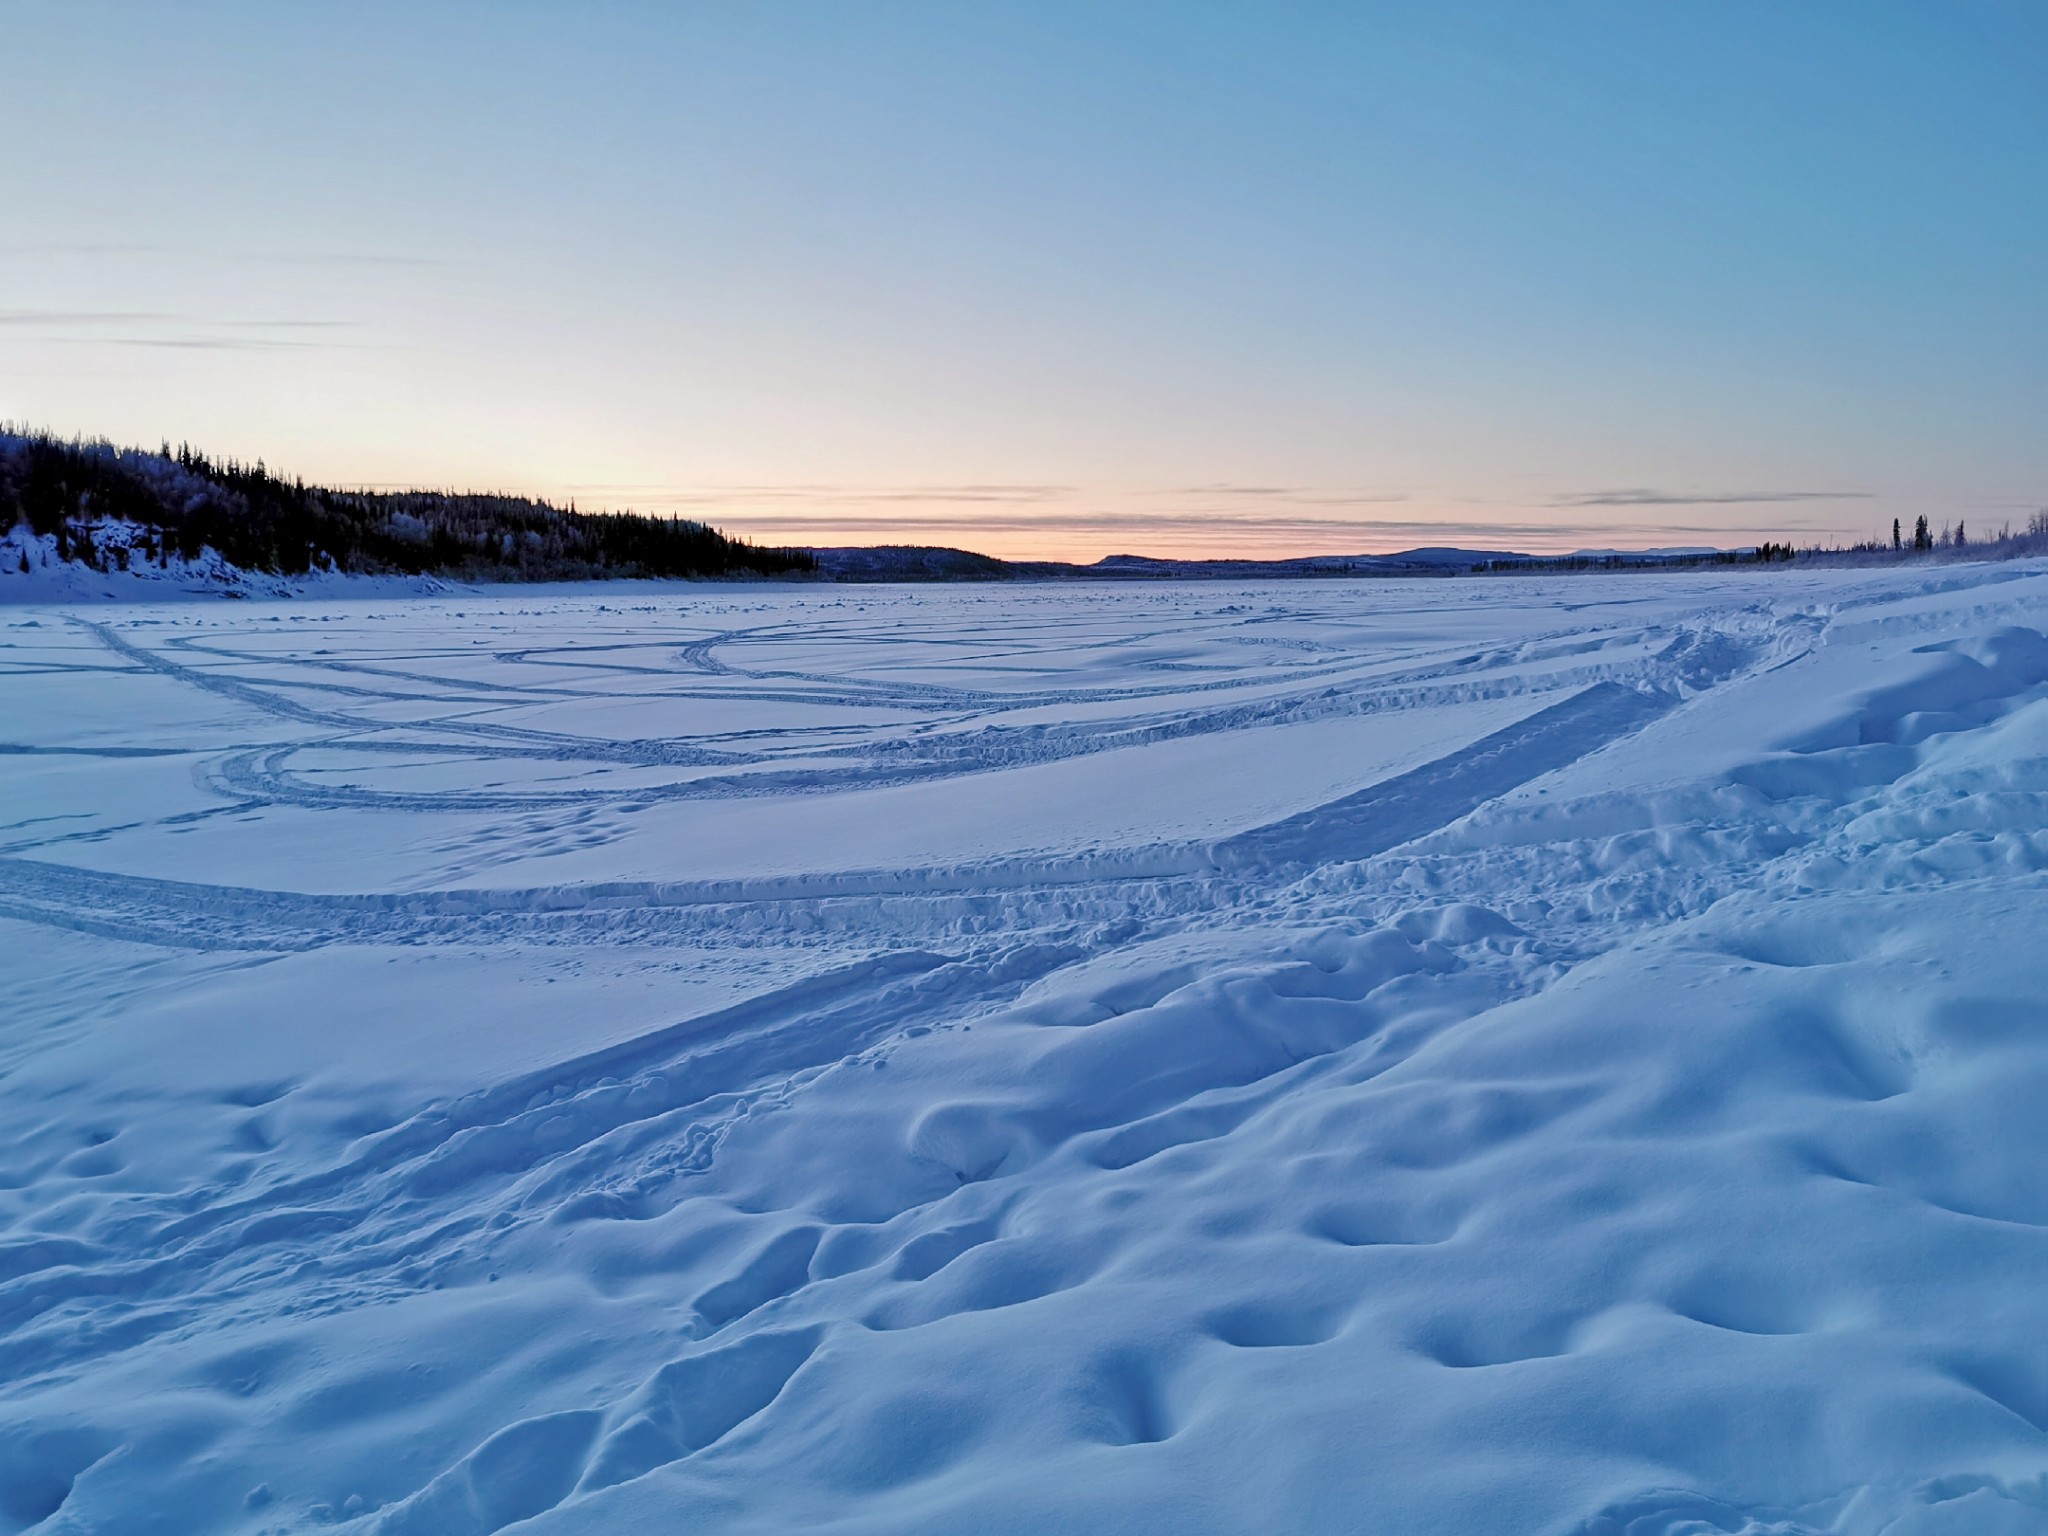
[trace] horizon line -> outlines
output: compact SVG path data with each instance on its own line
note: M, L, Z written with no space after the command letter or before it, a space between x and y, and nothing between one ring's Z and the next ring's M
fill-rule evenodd
M687 486L625 481L477 488L370 479L347 483L322 475L307 482L337 491L493 496L537 501L581 512L631 513L704 522L757 545L811 549L931 548L956 550L1003 560L1089 565L1114 556L1177 561L1272 561L1385 557L1433 547L1550 558L1596 548L1638 554L1671 547L1746 548L1762 542L1851 543L1888 537L1891 517L1927 514L1931 521L2012 516L2037 505L2023 497L1945 509L1850 488L1664 490L1652 487L1565 491L1489 502L1360 487L1223 481L1091 491L1070 482L987 479L865 485L819 481ZM1613 522L1541 517L1604 508L1735 508L1752 511L1744 523L1666 520ZM121 443L103 434L67 433L0 419L0 432L156 456L162 449ZM1405 517L1316 516L1322 508L1398 507L1411 512ZM1152 502L1146 510L1078 509L1073 501ZM1456 507L1463 516L1417 516L1434 501ZM1786 515L1764 522L1754 514L1765 507L1784 507ZM1852 519L1814 514L1854 506L1862 515ZM1184 511L1157 506L1168 495L1191 502ZM1474 506L1499 506L1500 517L1472 516ZM283 479L284 472L261 456L252 461ZM578 492L601 494L596 507L579 502Z

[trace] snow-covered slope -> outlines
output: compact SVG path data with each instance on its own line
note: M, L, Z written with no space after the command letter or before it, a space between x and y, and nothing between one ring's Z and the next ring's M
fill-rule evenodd
M2048 565L1265 585L767 590L11 611L0 632L0 1532L1173 1532L1500 1532L1904 1536L2048 1532L2048 958Z
M251 596L251 577L207 548L193 561L152 548L146 529L127 519L102 518L80 525L79 541L94 553L94 562L61 554L56 535L36 535L24 524L0 536L0 604L35 604L117 598L130 600L185 596ZM255 595L272 595L286 588L274 579L256 578Z
M450 584L430 576L361 576L320 569L289 576L240 568L209 547L190 560L164 548L152 531L124 518L99 518L78 522L73 535L81 550L89 548L93 558L63 557L55 534L36 535L24 524L0 535L0 607L113 601L152 602L198 598L272 598L317 595L369 597L430 595L451 590Z

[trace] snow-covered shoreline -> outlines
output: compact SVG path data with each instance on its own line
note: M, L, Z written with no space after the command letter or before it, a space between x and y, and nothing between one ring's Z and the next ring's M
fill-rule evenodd
M20 1131L0 1164L0 1531L1301 1531L1919 1535L2048 1531L2048 1128L2048 960L2048 562L1990 566L1098 588L606 584L357 601L12 606L0 612L1 1117Z
M503 583L459 582L431 575L374 575L320 569L288 575L240 568L209 548L193 559L159 554L124 565L106 556L139 543L143 530L115 519L83 529L104 552L105 570L79 559L61 559L54 535L36 535L21 525L0 537L0 609L33 606L182 603L196 601L338 601L408 599L456 594L574 596L598 593L684 593L706 587L808 585L788 578L739 575L699 578L613 578L602 580Z

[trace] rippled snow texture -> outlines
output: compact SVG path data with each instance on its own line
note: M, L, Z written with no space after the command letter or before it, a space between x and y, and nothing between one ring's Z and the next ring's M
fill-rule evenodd
M0 1532L727 1533L1477 1532L1915 1536L2048 1531L2048 568L2037 563L1925 570L1104 588L628 587L433 599L0 609Z

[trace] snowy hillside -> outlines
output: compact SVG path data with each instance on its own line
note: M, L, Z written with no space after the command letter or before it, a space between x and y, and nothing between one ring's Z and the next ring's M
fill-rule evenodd
M1979 566L1354 583L772 589L0 612L0 1532L597 1536L601 1533L1578 1533L1582 1536L2012 1536L2048 1526L2048 562Z
M243 569L207 546L189 559L174 549L166 550L148 527L125 519L97 518L74 523L66 551L55 534L36 534L22 524L0 537L0 606L111 601L160 601L194 598L298 597L307 595L408 596L449 591L449 584L430 576L349 576L333 570L306 571L293 576Z
M255 465L213 460L187 447L151 451L0 426L0 602L58 595L134 597L139 584L165 592L284 595L342 573L390 582L396 577L517 582L809 572L816 563L802 552L756 548L695 521L630 513L583 514L524 497L487 493L346 490L310 486Z

